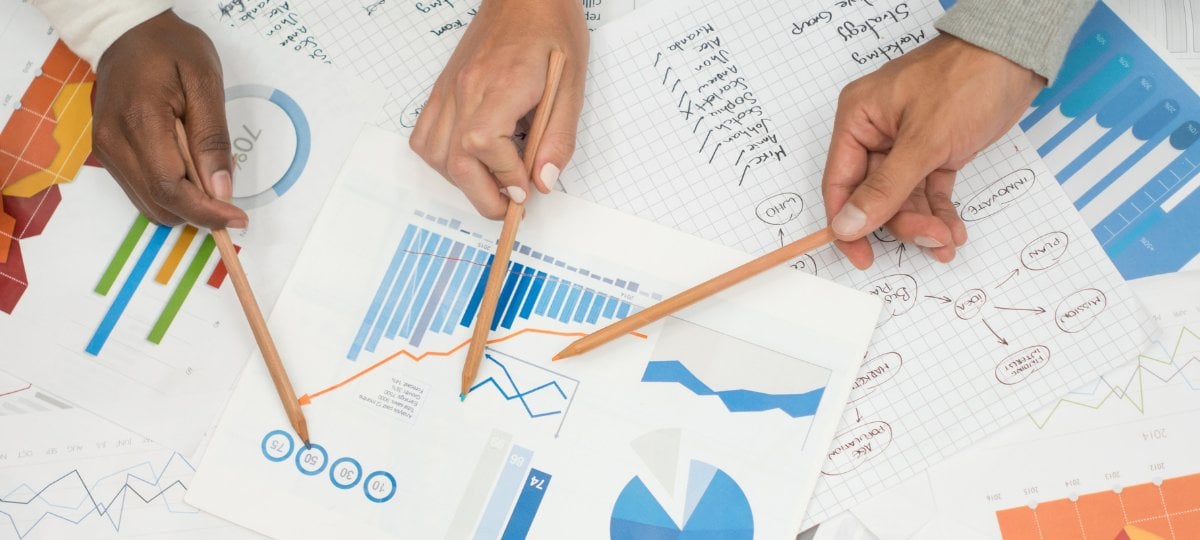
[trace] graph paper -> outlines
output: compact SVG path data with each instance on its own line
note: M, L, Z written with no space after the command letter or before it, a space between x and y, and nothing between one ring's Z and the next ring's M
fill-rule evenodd
M951 265L938 264L880 230L871 237L878 260L868 272L853 270L832 247L797 260L791 266L882 296L886 307L823 472L823 480L805 518L815 523L896 483L1128 360L1152 328L1091 234L1022 134L1014 129L960 172L954 197L971 239ZM936 2L841 1L801 8L775 1L660 2L593 34L589 85L576 156L562 178L567 192L753 253L760 253L826 224L819 185L838 92L844 84L937 35L931 24L943 12Z

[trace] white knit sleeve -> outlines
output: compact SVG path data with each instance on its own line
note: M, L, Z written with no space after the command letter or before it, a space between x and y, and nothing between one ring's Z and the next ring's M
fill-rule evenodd
M68 47L94 67L108 47L129 29L171 8L173 0L32 0L33 4L43 12Z

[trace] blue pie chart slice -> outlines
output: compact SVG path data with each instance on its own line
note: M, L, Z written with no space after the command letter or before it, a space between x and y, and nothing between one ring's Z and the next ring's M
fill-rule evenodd
M621 491L614 506L610 523L610 535L613 540L747 540L753 539L753 516L748 500L739 485L725 472L705 463L693 461L689 477L687 509L682 528L676 523L639 477L632 478Z

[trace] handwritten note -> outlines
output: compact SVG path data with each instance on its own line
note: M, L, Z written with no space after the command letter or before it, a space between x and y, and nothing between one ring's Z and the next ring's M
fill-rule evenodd
M870 236L878 261L868 272L855 271L833 247L795 260L790 266L878 295L886 306L826 463L822 483L805 516L812 524L862 501L1128 360L1147 336L1148 321L1054 179L1019 131L1012 131L960 172L953 199L971 238L952 265L939 265L881 229ZM630 18L594 32L587 94L575 159L562 178L567 192L753 253L763 252L826 224L820 181L839 91L846 83L936 37L932 22L943 12L935 1L847 0L797 4L759 0L659 1ZM797 305L796 309L820 310L823 306Z

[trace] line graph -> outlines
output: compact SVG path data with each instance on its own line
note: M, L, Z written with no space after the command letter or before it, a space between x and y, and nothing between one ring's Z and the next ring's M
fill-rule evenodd
M407 349L401 349L336 383L315 392L304 394L297 399L301 405L309 405L314 399L343 387L361 377L398 358L407 358L417 363L426 358L442 358L451 356L462 350L469 345L471 340L467 339L446 350L419 352L414 352ZM585 336L588 332L567 332L536 328L524 328L506 335L486 341L488 345L501 343L525 334L535 334L577 338ZM641 339L647 339L647 335L637 332L631 332L631 336Z
M159 470L150 462L143 462L101 477L89 482L78 469L73 469L37 488L22 483L0 497L0 514L6 518L18 538L24 538L35 531L38 526L53 518L77 526L90 518L102 518L116 533L121 531L129 504L139 502L144 505L162 503L169 513L200 514L180 502L187 487L182 478L190 477L194 469L183 456L173 453ZM172 492L179 492L175 506L171 504ZM113 482L120 482L114 487L104 485ZM148 474L139 473L148 469Z
M824 391L824 386L807 392L791 394L773 394L744 389L722 390L714 390L704 383L682 363L676 360L653 360L648 362L641 382L677 383L698 396L717 396L729 411L734 413L767 411L777 409L794 418L807 417L815 415Z
M578 380L508 355L493 351L485 353L485 357L488 361L483 372L484 378L470 388L469 393L473 394L480 388L493 388L506 401L519 401L529 418L534 419L558 415L565 415L578 384ZM518 383L517 379L536 378L546 381L522 389L523 384ZM494 373L498 369L500 373Z
M1146 382L1153 381L1164 384L1181 381L1193 390L1200 390L1200 333L1187 326L1180 328L1171 346L1163 345L1162 355L1143 353L1137 357L1136 364L1124 381L1113 382L1111 375L1102 376L1090 392L1077 392L1060 399L1043 414L1031 413L1029 418L1039 430L1043 429L1065 408L1076 407L1093 410L1098 410L1111 401L1126 402L1140 414L1145 414ZM1083 400L1080 394L1092 396L1091 400Z

